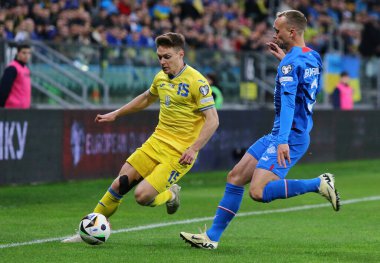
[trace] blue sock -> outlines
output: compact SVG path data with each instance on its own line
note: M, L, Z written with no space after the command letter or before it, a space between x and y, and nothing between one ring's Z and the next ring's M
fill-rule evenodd
M244 191L244 187L240 186L235 186L227 182L224 196L220 202L215 215L213 223L210 229L206 232L209 238L213 241L219 241L220 238L223 232L226 228L231 220L233 219L240 207Z
M284 199L310 192L318 192L318 188L320 184L320 178L318 177L313 179L297 180L280 180L272 181L267 184L264 189L262 198L263 202L270 202L277 199Z

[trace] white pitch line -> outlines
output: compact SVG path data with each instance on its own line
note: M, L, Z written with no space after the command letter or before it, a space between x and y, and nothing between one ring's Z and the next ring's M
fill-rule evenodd
M187 224L206 221L213 220L213 217L204 217L200 218L196 218L185 220L164 223L160 223L138 226L130 228L121 229L112 231L112 234L128 232L140 231L157 228L170 226ZM299 206L281 209L268 210L260 211L246 212L237 214L236 216L243 217L247 216L268 214L277 213L282 213L298 211L313 209L318 208L332 206L328 203L322 203L324 204L309 205ZM34 240L26 242L13 243L0 245L0 249L30 245L51 242L60 241L64 239L70 237L68 236L64 237L50 238L46 239ZM370 196L372 197L367 197L342 201L341 202L342 205L352 204L357 203L371 201L376 201L380 200L380 196Z

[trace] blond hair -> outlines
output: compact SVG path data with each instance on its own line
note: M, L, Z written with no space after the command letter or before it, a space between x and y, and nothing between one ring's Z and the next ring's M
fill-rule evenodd
M285 10L287 11L279 12L276 14L277 18L281 17L285 17L288 25L295 28L298 33L302 33L306 30L307 24L307 20L304 14L301 12L297 10Z

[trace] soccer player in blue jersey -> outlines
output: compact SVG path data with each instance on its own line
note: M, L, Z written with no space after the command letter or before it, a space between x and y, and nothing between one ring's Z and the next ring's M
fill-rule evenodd
M316 96L320 89L322 69L322 62L319 54L305 46L304 33L307 23L305 16L297 10L289 10L278 13L274 25L274 41L267 44L271 53L280 60L276 81L274 96L275 119L272 131L255 142L248 150L237 165L228 174L224 196L220 202L211 228L204 233L196 234L181 232L180 236L193 246L206 249L216 249L221 236L223 232L239 210L244 191L244 185L250 183L249 193L252 199L256 201L267 203L277 199L283 199L311 192L319 193L329 201L336 212L340 209L339 196L335 188L333 175L326 173L312 179L302 180L289 180L285 179L288 172L306 152L310 142L309 133L313 126L312 115L313 106L316 101Z

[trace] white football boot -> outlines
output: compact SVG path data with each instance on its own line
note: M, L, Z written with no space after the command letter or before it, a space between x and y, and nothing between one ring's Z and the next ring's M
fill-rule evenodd
M207 236L206 232L199 234L194 234L183 232L181 232L180 235L181 238L185 240L186 243L190 243L192 247L193 247L212 250L213 249L217 249L218 245L218 242L213 241Z
M334 185L335 184L335 180L333 174L327 173L325 173L319 176L319 177L321 181L320 184L319 189L319 193L324 197L331 203L333 208L335 211L339 211L340 207L340 197Z

